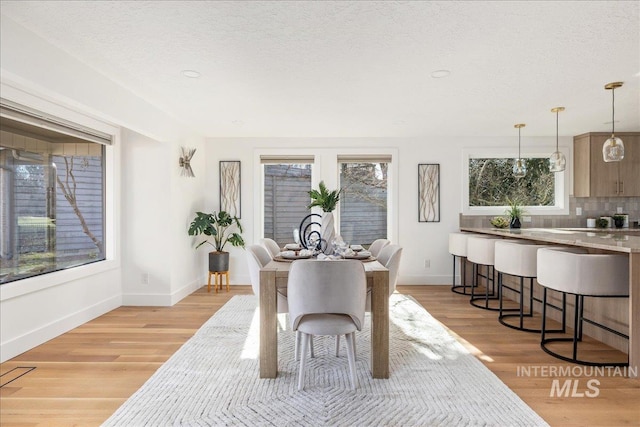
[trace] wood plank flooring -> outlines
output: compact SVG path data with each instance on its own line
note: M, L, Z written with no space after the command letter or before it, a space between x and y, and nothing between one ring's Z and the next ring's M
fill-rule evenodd
M205 286L173 307L121 307L2 364L0 383L9 382L0 389L0 426L98 426L105 420L157 370L210 316L234 295L251 293L250 286L233 286L231 292L207 293ZM411 295L448 328L492 371L552 426L640 426L640 381L611 375L590 376L553 377L541 370L552 367L574 367L549 356L539 348L539 336L506 328L497 322L495 313L471 307L467 297L451 293L448 286L399 286L398 291ZM571 380L571 391L562 397L550 396L554 379L563 387L565 380ZM615 354L610 348L595 343L590 346L590 355L596 357ZM521 375L528 366L531 376ZM586 397L585 393L595 394L597 390L597 397ZM29 367L36 368L19 377ZM591 389L586 385L592 379L599 383L591 383ZM578 386L573 392L573 380ZM530 371L537 368L537 375Z

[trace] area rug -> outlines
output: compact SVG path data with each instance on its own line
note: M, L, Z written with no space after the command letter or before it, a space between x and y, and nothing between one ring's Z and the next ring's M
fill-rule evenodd
M289 328L286 315L279 315L278 352L278 377L274 379L259 379L258 355L259 317L256 296L235 296L210 319L132 396L105 422L104 426L539 426L548 425L499 379L469 352L411 297L395 293L390 299L390 379L372 379L370 373L370 317L357 335L357 390L350 390L346 353L343 347L339 358L335 357L334 338L315 337L315 357L307 363L305 389L297 391L297 363L293 358L294 335Z

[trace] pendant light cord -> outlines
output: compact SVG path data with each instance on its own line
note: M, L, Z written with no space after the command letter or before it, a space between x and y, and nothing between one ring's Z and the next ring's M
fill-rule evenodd
M612 88L612 137L614 137L615 131L615 88Z
M521 128L518 128L519 136L519 144L518 149L519 147L518 157L519 161L521 158L521 151L520 146L521 142L520 144L521 136Z
M560 114L560 110L556 111L556 154L559 150L558 149L558 115Z

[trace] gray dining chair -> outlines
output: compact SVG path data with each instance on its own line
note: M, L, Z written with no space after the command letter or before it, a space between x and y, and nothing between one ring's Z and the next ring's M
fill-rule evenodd
M281 251L280 247L279 246L276 241L270 238L263 238L261 239L260 240L260 244L265 247L268 251L271 257L272 258L276 258L274 257L278 256Z
M363 264L356 260L325 261L307 260L298 260L293 263L289 272L288 287L288 297L291 326L294 331L301 332L302 339L298 383L298 390L303 390L306 355L309 338L315 335L345 335L347 343L347 352L351 383L351 388L355 389L357 384L355 370L355 332L361 330L364 323L366 295L366 278Z
M390 241L386 239L377 239L370 245L369 249L368 249L372 256L377 258L381 250L386 246L390 244Z
M271 255L263 245L251 245L246 247L247 258L250 278L253 291L255 295L259 297L260 293L260 270L272 261ZM285 289L277 289L277 313L288 313L287 290Z

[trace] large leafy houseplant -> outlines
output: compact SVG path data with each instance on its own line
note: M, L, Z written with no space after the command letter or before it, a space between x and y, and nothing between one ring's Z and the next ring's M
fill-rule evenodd
M230 215L225 211L215 212L211 213L196 212L196 216L191 223L187 233L191 236L197 236L204 235L212 238L212 242L206 239L197 245L196 249L206 243L212 246L216 252L224 252L224 246L228 243L234 246L239 246L244 248L245 243L241 235L243 231L241 224L238 218ZM232 232L231 227L235 225L239 232Z
M338 190L329 191L325 184L323 180L319 184L319 190L313 189L308 193L312 200L311 204L309 204L307 208L310 209L316 206L322 208L323 212L332 212L336 207L337 203L339 200L342 189Z

